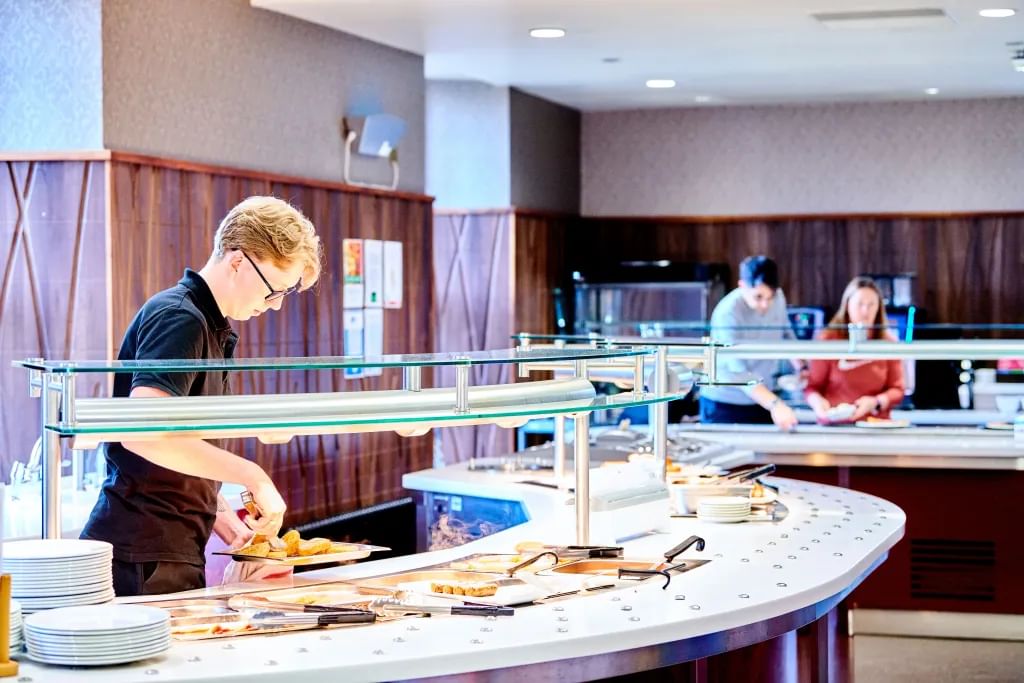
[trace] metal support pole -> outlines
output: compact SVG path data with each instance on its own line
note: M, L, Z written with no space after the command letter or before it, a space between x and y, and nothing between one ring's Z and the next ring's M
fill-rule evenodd
M634 386L633 388L634 398L641 399L644 393L645 380L644 373L646 355L639 355L634 358L635 363L634 372Z
M530 336L524 333L520 333L518 337L518 350L527 351L531 348L531 341ZM525 379L529 377L530 373L528 365L524 363L520 363L516 365L516 371L518 379Z
M419 392L422 390L421 367L417 366L408 366L403 368L403 389L408 391Z
M455 367L456 373L456 401L455 412L459 414L464 414L469 412L469 375L471 366L467 365L460 365Z
M61 401L61 393L51 387L51 373L42 373L41 426L42 501L42 534L44 538L52 539L61 537L61 497L60 493L61 477L61 444L57 433L46 428L48 424L57 422Z
M715 384L717 381L717 347L713 346L710 346L705 349L704 369L707 376L707 380L709 384Z
M554 473L555 481L561 486L565 476L566 454L566 441L565 416L561 414L554 416L554 432L553 436L554 450Z
M590 545L590 509L589 462L590 458L589 441L589 413L583 413L574 418L575 435L574 440L575 496L576 520L576 544L581 545Z
M654 453L656 460L661 462L661 480L666 481L668 460L667 441L668 403L663 401L654 405ZM657 395L662 396L668 393L668 376L667 347L661 345L657 350L654 378L654 390Z
M75 400L76 384L75 379L75 375L69 373L61 376L59 380L60 384L61 401L60 406L60 424L65 427L71 426L76 422Z

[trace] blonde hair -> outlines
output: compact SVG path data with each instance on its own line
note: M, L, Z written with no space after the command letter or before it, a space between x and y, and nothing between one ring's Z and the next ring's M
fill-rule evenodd
M301 290L309 289L320 276L322 247L313 225L300 211L281 199L265 196L253 196L244 200L231 209L221 222L214 237L214 254L220 260L228 251L239 249L252 258L268 260L279 268L286 268L298 261L304 266L301 278Z

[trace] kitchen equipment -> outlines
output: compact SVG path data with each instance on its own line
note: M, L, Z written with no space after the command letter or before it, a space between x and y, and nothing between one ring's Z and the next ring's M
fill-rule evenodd
M505 606L471 605L452 605L448 606L436 605L415 605L409 604L399 599L387 597L377 597L370 602L370 608L377 614L382 616L407 614L469 616L482 616L486 617L513 616L515 611L513 608Z
M671 581L671 571L687 566L685 562L672 566L663 566L674 561L677 556L692 546L696 546L696 550L701 553L704 549L707 542L701 537L692 535L663 554L664 562L660 561L655 562L646 569L639 569L619 568L617 572L617 578L649 578L656 575L663 576L666 580L662 588L665 589Z

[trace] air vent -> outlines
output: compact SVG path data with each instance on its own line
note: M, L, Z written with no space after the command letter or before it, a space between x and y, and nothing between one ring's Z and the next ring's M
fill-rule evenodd
M837 30L903 29L926 28L948 28L954 25L953 20L941 8L910 8L897 10L857 11L817 13L810 15L827 28Z
M991 602L995 600L995 543L991 541L973 541L946 539L912 539L911 544L911 598L934 599L976 602Z

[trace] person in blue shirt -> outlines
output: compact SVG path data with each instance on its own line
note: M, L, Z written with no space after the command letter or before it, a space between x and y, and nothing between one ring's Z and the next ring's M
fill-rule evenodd
M765 255L749 256L741 263L738 287L724 297L715 308L711 317L711 337L713 341L731 344L746 341L771 341L795 339L787 314L787 304L780 283L777 263ZM797 423L796 413L770 388L779 363L773 359L748 359L729 357L718 360L718 381L723 382L757 382L752 386L705 386L700 389L700 421L708 423L737 423L774 424L784 430L791 430ZM793 363L800 370L800 362Z

